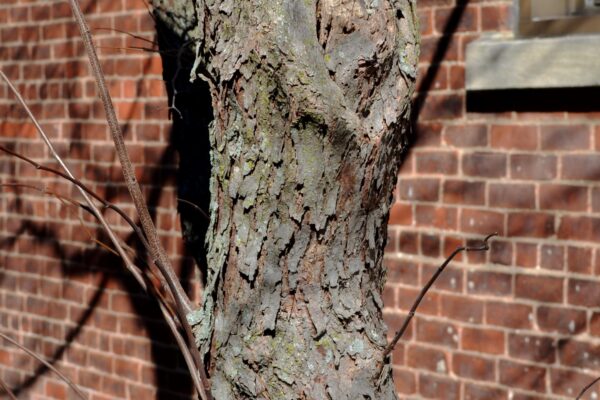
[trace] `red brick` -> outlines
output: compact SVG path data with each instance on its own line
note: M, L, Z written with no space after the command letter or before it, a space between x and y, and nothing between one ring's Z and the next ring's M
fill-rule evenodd
M421 346L409 345L407 352L407 365L414 368L424 369L443 374L447 374L449 367L448 361L445 352L431 348Z
M419 67L417 74L417 79L416 86L421 87L423 83L422 79L427 78L431 79L431 83L429 87L429 93L436 91L446 90L448 86L448 71L445 65L434 64L436 65L430 65Z
M418 241L418 234L414 232L408 232L404 231L400 232L398 244L399 246L399 251L406 254L418 254L419 250L418 251L419 246Z
M530 329L532 325L533 310L531 306L512 302L511 303L495 302L486 302L486 321L488 324L515 329Z
M542 238L549 237L555 234L554 223L554 216L548 214L536 213L511 213L508 217L508 236L511 237L516 236Z
M545 392L546 386L546 372L545 368L527 364L517 363L501 360L499 363L499 382L512 388L521 388L519 389L541 392Z
M439 179L426 179L421 178L417 179L402 179L399 183L400 198L403 200L422 201L437 201L439 196L439 188L440 186Z
M439 123L418 122L416 126L416 139L415 146L422 148L423 147L439 147L441 140L441 133L443 125Z
M485 182L474 182L455 180L448 180L444 182L443 189L443 198L444 202L454 204L483 205L485 201Z
M386 273L387 283L401 283L407 285L417 285L418 281L418 265L408 260L392 258L384 258L384 264L386 268Z
M148 399L157 397L156 393L156 389L143 386L135 385L128 385L127 389L131 399Z
M451 152L431 152L420 152L415 154L416 158L416 166L417 172L422 173L451 175L456 174L458 162L457 155Z
M511 183L509 184L495 183L489 185L489 203L491 207L516 208L532 209L535 208L535 186L532 184L523 184Z
M416 205L415 215L416 223L419 226L433 226L440 229L456 229L457 225L457 213L455 208L446 208L423 205Z
M441 298L441 314L446 317L457 320L472 323L480 323L483 318L484 303L480 301L464 297L465 296L443 295Z
M491 129L491 143L492 147L504 149L535 150L538 144L537 135L537 128L534 126L512 125L493 125Z
M600 306L600 282L570 278L568 284L568 300L569 304L596 308Z
M454 94L433 94L427 96L424 103L420 116L424 120L444 120L457 118L462 115L464 107L464 99L462 95Z
M559 151L578 150L590 149L590 130L589 126L568 124L570 125L556 125L542 126L541 131L541 144L542 150L555 150Z
M448 322L443 322L435 320L427 320L419 317L416 322L416 339L420 342L433 343L431 344L439 345L451 348L457 348L458 344L458 329L455 325Z
M422 397L449 400L458 400L460 397L460 384L454 379L444 378L437 376L420 373L419 378L419 391Z
M490 262L497 264L508 265L512 265L513 249L512 243L498 240L494 240L490 245L489 256Z
M463 289L463 270L456 268L446 268L440 276L435 281L434 286L436 289L461 293ZM424 264L422 265L421 280L421 286L425 285L439 268L439 264Z
M444 134L445 141L448 145L458 147L484 147L488 144L487 135L487 127L484 125L450 125L446 127Z
M556 358L556 344L554 339L548 337L517 334L509 334L508 341L509 355L513 358L536 362L547 363L554 363Z
M584 186L579 186L552 184L542 184L540 187L540 208L545 209L551 209L575 211L587 211L588 193L588 188Z
M50 397L56 399L67 399L67 388L66 384L52 381L46 381L45 394Z
M574 247L570 246L567 252L567 262L568 270L571 272L586 274L592 273L592 250L589 248Z
M439 312L440 295L434 291L429 291L422 300L419 306L418 311L420 314L437 315ZM420 290L404 288L398 288L398 308L404 311L410 310L419 294Z
M497 232L502 235L504 231L504 215L500 213L490 211L466 209L462 211L461 218L461 229L465 232L477 233L480 234L485 235Z
M430 257L439 257L440 253L441 246L439 237L435 235L422 234L420 243L421 247L421 254Z
M140 378L140 364L141 363L118 358L115 358L114 362L115 368L115 373L119 376L133 381L138 382Z
M506 390L495 387L490 387L468 383L464 386L464 400L508 400L508 394Z
M512 30L512 10L510 5L504 4L499 5L483 6L481 9L481 29L484 31L491 31L495 32L502 31L508 31Z
M419 20L420 34L421 32L422 37L428 36L432 34L433 30L433 14L432 9L417 9L417 13Z
M449 80L450 89L458 90L462 90L465 86L465 67L462 65L451 65L448 70Z
M496 153L492 153L476 152L477 153L465 154L462 158L462 170L465 175L470 176L477 176L491 178L498 178L506 176L507 159L505 155Z
M506 296L512 294L512 278L511 274L478 270L469 272L467 276L467 291L474 294L498 296Z
M596 312L593 312L591 316L589 325L589 329L590 335L598 337L599 335L600 337L600 313Z
M563 216L560 220L559 227L557 234L559 239L574 240L588 241L597 243L600 239L600 218L580 217Z
M394 368L393 371L394 380L395 388L398 393L407 394L412 394L416 392L416 378L413 372L396 368Z
M413 221L413 217L412 206L410 205L398 203L394 203L390 211L389 222L390 225L412 225Z
M396 292L397 292L396 288L391 286L385 286L385 287L382 294L382 299L385 307L393 309L397 307L397 302L396 300L397 296Z
M461 349L481 353L498 354L496 355L504 354L505 350L504 334L501 330L488 329L480 329L467 327L463 327L461 338Z
M585 311L571 309L562 307L540 306L537 311L536 318L537 318L538 326L544 331L569 335L577 334L586 328L586 315Z
M537 180L547 180L555 178L557 175L557 156L547 155L515 154L510 156L511 170L511 177L516 179Z
M476 7L466 7L462 13L460 20L453 32L469 32L478 30L478 13ZM443 34L446 30L450 17L456 12L454 6L449 8L438 8L434 9L435 31L439 34Z
M596 155L566 155L562 157L562 170L561 177L565 179L578 180L600 180L600 156Z
M115 397L125 397L126 392L126 388L125 384L122 380L118 379L108 376L104 376L102 380L102 393Z
M424 37L421 39L420 54L420 63L431 63L433 59L434 55L438 48L439 41L439 37ZM459 52L460 44L457 36L449 39L449 43L445 55L444 60L449 61L457 61L459 57ZM428 114L435 118L437 113L433 109L432 112ZM419 91L423 90L425 88L417 87ZM452 108L456 108L456 104L451 104ZM462 100L461 102L461 110L462 108Z
M549 376L552 394L565 396L570 398L575 396L586 386L595 379L595 376L585 374L575 371L555 368L551 368Z
M547 245L543 245L540 250L540 254L541 258L540 266L545 269L555 270L562 271L564 268L565 251L563 246Z
M516 297L540 301L541 302L552 302L559 303L563 301L563 279L561 278L535 275L517 275L515 279L515 293Z
M592 188L592 198L591 203L593 212L600 212L600 188Z
M453 371L457 376L480 381L494 381L496 372L495 363L493 360L468 354L454 353L452 361Z
M558 346L559 359L561 364L567 366L581 368L597 369L600 364L600 346L590 343L574 340L572 337L567 339L563 339L559 341Z

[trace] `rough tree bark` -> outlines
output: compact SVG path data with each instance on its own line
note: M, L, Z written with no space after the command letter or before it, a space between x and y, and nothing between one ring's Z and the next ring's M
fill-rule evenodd
M409 102L415 81L418 43L414 0L153 0L157 17L196 49L192 76L208 81L215 116L209 131L212 164L210 222L207 234L207 275L202 310L190 316L199 344L207 354L215 399L265 398L270 399L395 399L390 367L381 365L386 340L381 294L386 274L382 264L389 207L400 161L409 139Z

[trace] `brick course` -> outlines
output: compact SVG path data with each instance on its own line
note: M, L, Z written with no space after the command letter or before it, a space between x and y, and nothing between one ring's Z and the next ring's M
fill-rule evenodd
M457 257L432 288L428 300L416 314L416 334L401 342L409 347L422 345L437 351L434 360L448 360L448 369L432 369L432 359L394 360L395 368L408 383L397 383L402 399L417 396L445 399L537 399L574 398L582 387L600 374L598 351L600 292L598 241L600 237L600 192L597 181L600 176L600 126L597 113L557 111L547 112L518 111L474 112L467 110L464 85L465 46L484 32L511 32L514 20L512 0L494 0L463 2L452 0L421 0L418 7L423 38L418 97L423 105L419 113L416 144L401 169L390 225L391 237L414 237L422 246L404 253L401 247L386 254L388 275L397 277L397 270L421 272L419 283L423 284L454 248L497 230L500 234L487 253L474 253ZM388 305L385 316L402 319L418 288L413 279L395 278L386 285L396 289L398 310ZM450 40L446 27L456 4L464 9ZM431 63L442 45L449 44L443 57ZM410 187L421 189L413 197L402 196ZM430 245L440 243L441 252ZM488 107L494 111L492 98Z

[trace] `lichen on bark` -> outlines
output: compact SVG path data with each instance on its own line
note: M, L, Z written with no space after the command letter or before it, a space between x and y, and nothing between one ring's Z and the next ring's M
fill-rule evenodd
M199 344L208 353L213 391L217 399L265 398L272 399L320 399L395 398L389 367L380 369L386 338L381 297L385 276L382 263L388 213L397 172L409 135L409 108L419 51L414 0L257 0L251 1L215 0L193 3L195 26L180 22L189 15L189 5L179 4L169 16L165 0L159 0L162 11L156 15L175 21L180 33L197 45L195 74L209 83L215 117L210 130L212 172L210 222L207 235L208 275L201 312L191 317Z

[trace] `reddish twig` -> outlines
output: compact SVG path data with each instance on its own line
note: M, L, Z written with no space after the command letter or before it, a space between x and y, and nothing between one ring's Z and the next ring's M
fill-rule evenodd
M168 285L177 306L177 314L181 325L185 331L189 347L192 352L199 376L204 386L198 393L203 400L211 400L210 385L202 359L195 343L195 338L186 317L193 309L189 298L183 289L160 241L140 187L137 181L134 169L129 157L123 136L107 86L98 56L93 43L91 33L77 0L70 0L71 7L87 52L89 61L98 89L98 93L104 107L106 118L123 172L126 184L130 193L139 216L142 227L150 246L150 250L153 261L161 271ZM194 374L194 370L189 372Z
M40 362L45 366L55 373L66 383L73 389L80 398L85 400L87 398L80 389L68 378L52 365L34 352L22 345L15 341L15 340L4 334L0 333L0 337L9 342L20 349L33 358Z
M31 165L40 171L44 171L58 176L70 182L87 193L102 204L104 208L113 210L117 213L130 225L144 246L149 250L149 246L141 230L123 210L117 206L107 201L93 191L79 180L52 168L44 166L25 156L0 145L0 150Z
M576 400L580 400L587 391L598 382L600 381L600 377L599 377L595 379L583 388L576 398Z
M141 40L154 45L158 45L157 43L151 40L146 38L139 35L136 35L130 32L116 28L98 27L94 28L91 29L98 31L113 31L119 33L125 34L131 37L136 39Z
M8 396L12 400L17 400L17 398L10 388L8 386L4 381L5 380L0 379L0 387Z
M456 255L464 251L485 251L489 250L488 240L498 234L496 233L492 233L484 238L481 245L476 247L462 246L457 248L442 264L432 276L425 286L421 290L419 295L413 304L403 324L400 329L395 335L393 339L386 348L383 353L383 358L384 360L391 352L404 333L415 314L416 310L432 285L443 271Z

